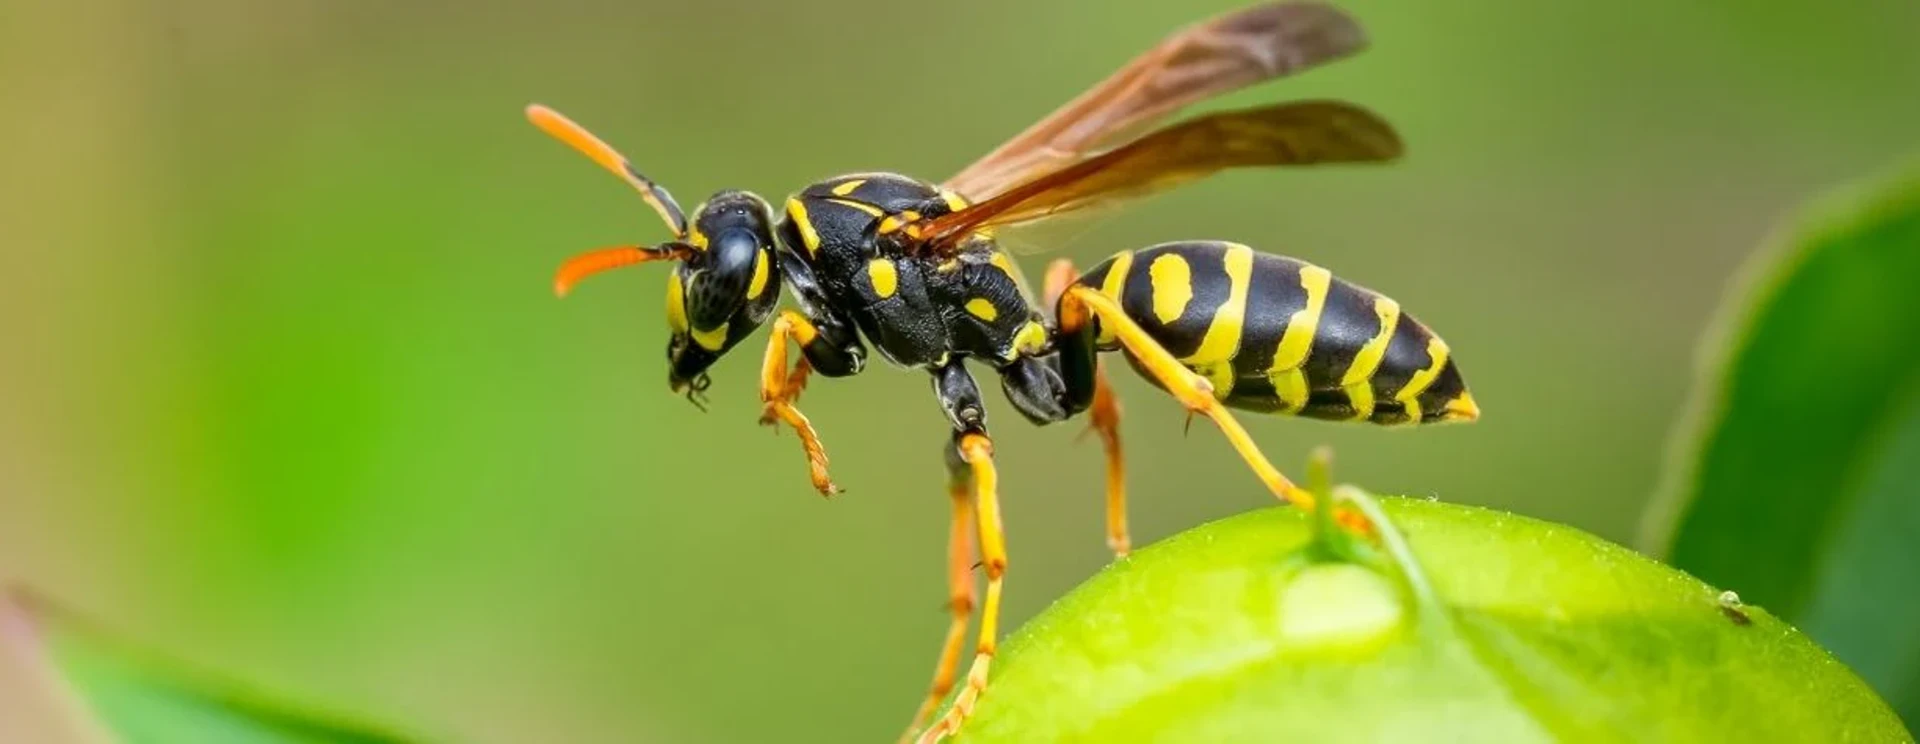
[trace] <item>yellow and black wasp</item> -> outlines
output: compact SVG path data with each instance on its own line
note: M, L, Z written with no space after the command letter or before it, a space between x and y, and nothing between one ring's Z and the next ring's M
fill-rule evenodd
M1273 467L1226 408L1391 425L1475 420L1479 412L1445 343L1389 298L1334 277L1321 267L1222 241L1179 242L1121 251L1083 274L1059 260L1047 272L1045 295L1051 314L1031 299L1015 265L996 240L996 230L1155 193L1231 168L1392 161L1403 151L1393 127L1363 107L1334 100L1294 101L1207 115L1147 131L1187 105L1352 54L1366 43L1353 19L1328 5L1297 3L1260 4L1179 31L1085 93L939 185L893 173L856 173L814 183L785 201L779 212L751 192L721 191L686 216L668 193L605 143L549 108L529 107L532 122L628 181L666 222L675 239L655 247L625 246L586 253L564 263L554 282L560 295L585 276L617 266L662 259L678 262L667 287L669 385L698 403L711 365L771 317L784 284L797 307L777 313L761 371L762 423L785 422L799 433L815 489L833 494L825 450L811 422L793 405L811 373L840 378L863 371L869 344L894 365L928 370L954 435L949 451L951 622L931 689L907 733L932 742L958 729L986 688L1007 561L985 404L967 362L991 366L1015 410L1040 425L1087 413L1106 444L1108 541L1118 555L1128 551L1117 405L1097 362L1098 352L1119 351L1143 376L1216 425L1274 495L1292 503L1311 499ZM928 727L929 717L954 684L974 596L975 561L986 573L981 629L965 686L945 717ZM801 358L788 365L789 341L801 348Z

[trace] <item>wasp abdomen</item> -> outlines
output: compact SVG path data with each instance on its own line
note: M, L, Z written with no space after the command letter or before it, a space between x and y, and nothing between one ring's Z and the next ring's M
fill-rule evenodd
M1098 290L1118 302L1129 317L1185 365L1208 379L1222 403L1241 409L1327 419L1368 421L1379 424L1427 423L1477 418L1477 411L1445 342L1401 309L1396 301L1332 276L1326 269L1294 259L1260 252L1236 243L1200 241L1165 244L1117 254L1086 272L1077 282ZM1102 350L1118 347L1109 331L1098 330Z

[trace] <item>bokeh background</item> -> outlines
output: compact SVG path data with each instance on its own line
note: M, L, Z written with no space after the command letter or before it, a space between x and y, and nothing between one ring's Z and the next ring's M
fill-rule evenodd
M1176 28L1240 3L755 1L722 3L7 0L0 8L0 402L0 579L30 582L145 642L288 692L464 742L887 741L919 701L943 627L943 421L922 375L885 368L810 388L804 407L821 427L847 495L826 503L808 489L795 441L755 426L757 343L716 369L712 410L702 415L664 388L661 268L599 278L562 303L547 288L555 262L588 246L663 238L657 222L625 187L525 124L519 108L536 99L571 113L692 204L722 186L778 196L835 173L882 168L940 179ZM1906 0L1539 3L1510 0L1354 0L1376 44L1362 56L1213 104L1338 95L1375 107L1404 131L1411 157L1389 168L1227 174L1072 231L1027 266L1181 238L1227 238L1310 259L1393 296L1450 340L1486 413L1478 425L1405 432L1278 419L1250 423L1268 453L1293 470L1313 444L1336 446L1341 477L1379 490L1501 507L1631 541L1690 381L1696 342L1728 279L1789 207L1826 186L1874 171L1914 145L1920 125L1920 6ZM1072 425L1035 430L1012 413L993 389L1012 562L1006 613L1015 624L1104 564L1098 448ZM1138 543L1265 503L1267 497L1211 429L1182 436L1179 408L1130 375L1123 378ZM19 736L52 736L58 719L11 669L0 674L0 716Z

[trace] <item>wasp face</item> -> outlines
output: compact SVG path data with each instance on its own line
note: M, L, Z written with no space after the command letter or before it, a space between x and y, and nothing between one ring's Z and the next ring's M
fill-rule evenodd
M779 288L770 210L765 200L748 192L721 191L696 210L685 241L694 251L674 270L666 295L666 310L672 335L667 348L670 387L697 403L709 383L706 370L731 348L759 327L773 309Z

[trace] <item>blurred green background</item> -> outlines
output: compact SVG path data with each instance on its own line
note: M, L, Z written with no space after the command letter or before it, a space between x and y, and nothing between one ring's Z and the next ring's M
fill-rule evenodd
M659 267L594 280L565 303L550 296L549 272L565 255L602 244L663 239L657 222L624 186L524 123L525 102L554 104L607 138L690 204L722 186L782 195L835 173L880 168L940 179L1180 26L1242 3L1052 2L436 3L8 0L0 8L0 268L10 282L0 301L0 579L29 581L148 643L293 693L464 741L887 741L918 704L944 625L944 422L921 375L884 368L811 387L803 407L821 427L847 495L825 503L808 489L796 442L755 426L757 343L717 367L712 410L703 415L665 390ZM1376 489L1510 509L1630 540L1693 372L1693 347L1729 276L1794 202L1908 152L1920 131L1920 6L1906 0L1557 4L1504 0L1348 2L1375 40L1362 56L1213 105L1332 95L1367 104L1398 124L1411 157L1390 168L1232 174L1153 200L1075 232L1049 255L1090 263L1117 249L1182 238L1224 238L1310 259L1396 298L1450 341L1486 413L1480 424L1406 432L1270 419L1249 424L1274 460L1293 470L1313 444L1334 444L1342 477ZM1007 621L1016 624L1104 564L1098 446L1072 442L1079 424L1036 430L1017 418L992 387L1011 552ZM1179 407L1130 375L1120 381L1132 458L1136 545L1267 500L1214 431L1182 436ZM50 727L34 695L0 695L0 719Z

